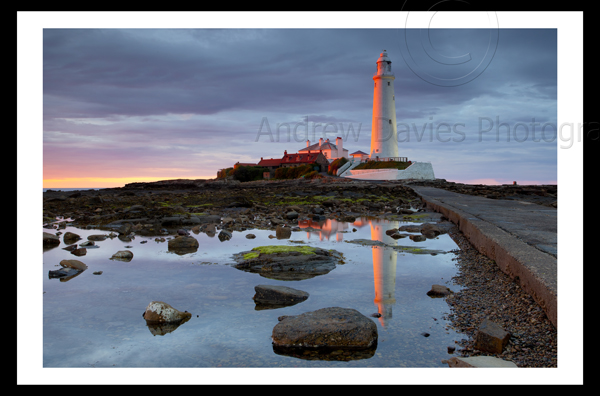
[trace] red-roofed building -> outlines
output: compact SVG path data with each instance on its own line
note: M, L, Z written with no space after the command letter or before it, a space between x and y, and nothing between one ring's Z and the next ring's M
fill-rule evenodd
M288 154L286 150L282 159L281 160L281 167L294 167L302 165L316 163L320 167L319 172L326 171L329 164L327 159L322 152L318 151L311 151L300 153L294 153Z

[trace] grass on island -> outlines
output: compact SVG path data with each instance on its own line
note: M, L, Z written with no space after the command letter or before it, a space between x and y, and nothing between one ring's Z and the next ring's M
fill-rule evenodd
M271 254L293 252L298 252L305 255L314 254L316 249L314 247L306 246L288 246L271 245L267 246L261 246L253 248L252 251L244 255L243 258L247 260L259 257L260 254Z
M407 168L412 162L388 161L367 161L369 162L362 163L354 168L352 170L371 169L396 169L403 170Z

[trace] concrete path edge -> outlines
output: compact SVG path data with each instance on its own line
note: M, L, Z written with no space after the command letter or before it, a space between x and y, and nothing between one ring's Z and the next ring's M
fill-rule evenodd
M428 208L440 213L453 222L474 247L482 254L495 261L501 270L513 279L517 280L519 285L540 305L553 325L557 328L557 283L552 277L545 276L556 269L556 259L517 239L513 236L492 224L464 212L459 209L443 203L414 189L421 198Z

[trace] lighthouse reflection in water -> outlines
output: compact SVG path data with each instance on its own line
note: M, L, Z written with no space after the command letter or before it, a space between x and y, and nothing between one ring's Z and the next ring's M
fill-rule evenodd
M386 230L397 229L403 225L416 223L372 218L357 218L354 223L342 222L330 219L323 221L306 220L298 222L300 227L307 230L306 234L307 242L316 237L321 241L330 240L328 241L344 242L344 234L351 233L347 239L353 239L353 232L369 226L371 240L383 242L386 246L371 246L372 256L374 291L374 303L380 316L378 319L381 325L385 327L387 322L393 317L393 308L396 303L396 274L398 258L407 254L393 248L398 246L421 248L424 242L414 242L409 238L395 239L386 234ZM428 243L435 243L437 248L450 250L456 247L452 241L430 241ZM415 267L421 265L421 260L415 258L411 262L416 262ZM366 236L363 231L361 236Z

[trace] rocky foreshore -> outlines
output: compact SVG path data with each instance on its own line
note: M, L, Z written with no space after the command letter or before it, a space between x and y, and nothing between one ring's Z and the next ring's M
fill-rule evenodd
M64 225L60 219L69 219L74 227L109 230L125 240L132 234L170 238L170 245L184 243L190 232L196 233L203 232L218 236L222 240L230 238L232 232L259 229L273 230L273 239L298 226L300 221L308 222L332 219L352 222L355 218L372 216L397 220L415 220L421 223L443 221L438 214L425 212L420 197L410 188L411 184L434 186L465 194L480 195L495 199L515 199L556 207L557 193L556 186L477 186L441 181L372 182L328 177L311 180L263 181L242 183L232 180L172 180L150 183L132 183L120 188L63 192L50 190L43 193L43 224L50 229ZM471 357L480 355L497 357L514 363L519 367L557 367L556 330L530 296L498 269L494 262L477 252L454 227L442 230L449 233L459 246L457 265L460 273L454 280L455 284L463 286L462 290L444 296L450 307L449 319L456 331L469 335L469 340L456 347L455 356ZM475 341L479 327L486 318L493 321L511 335L500 353L485 352L476 348ZM55 241L49 234L43 242L49 246ZM403 237L402 230L394 230L396 236Z

